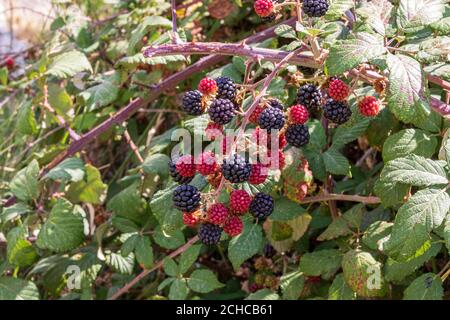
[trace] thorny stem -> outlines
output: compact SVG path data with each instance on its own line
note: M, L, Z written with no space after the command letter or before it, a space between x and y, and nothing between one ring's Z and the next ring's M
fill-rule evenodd
M115 300L117 299L127 292L136 284L145 277L152 272L162 267L164 260L161 260L154 264L154 266L150 269L144 269L141 273L111 296L108 300ZM177 249L167 256L172 259L186 251L188 249L199 240L198 235L192 238L182 246Z
M136 145L133 141L128 131L129 130L125 130L124 135L124 137L126 141L129 145L131 149L136 156L140 163L144 163L144 159L142 157L137 146Z

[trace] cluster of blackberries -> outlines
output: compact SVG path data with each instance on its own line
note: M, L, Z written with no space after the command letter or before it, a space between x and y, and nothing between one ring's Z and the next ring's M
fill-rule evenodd
M279 9L276 4L277 0L256 0L254 3L254 9L257 15L261 17L264 21L272 21L276 18L276 14ZM303 13L310 17L321 17L325 15L329 8L328 0L303 0L302 5L302 9Z

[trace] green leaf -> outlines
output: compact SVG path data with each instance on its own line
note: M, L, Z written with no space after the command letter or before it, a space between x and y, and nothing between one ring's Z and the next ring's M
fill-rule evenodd
M137 232L135 232L126 239L123 243L120 250L123 257L125 257L135 250L136 246L137 243L140 238L140 237Z
M164 248L169 249L176 249L185 243L185 240L184 235L182 231L177 231L170 234L166 234L159 228L157 228L153 234L154 240L158 245Z
M381 201L384 207L391 207L400 204L402 204L409 191L410 187L408 184L398 183L379 178L375 183L374 190L375 194L381 198Z
M84 162L79 158L68 158L49 171L44 178L55 180L70 181L75 182L80 181L84 178L85 172Z
M206 270L195 270L190 276L188 280L188 285L190 289L196 292L201 293L207 293L219 288L223 287L224 285L218 281L216 275L212 271L204 269Z
M364 133L367 129L371 121L371 118L364 118L360 119L350 127L346 126L339 126L336 130L333 136L333 147L338 148L342 147L348 143L354 141Z
M444 236L445 243L449 253L450 253L450 215L447 215L447 217L445 220L443 232Z
M43 249L47 249L58 252L68 251L77 247L83 243L84 239L84 229L83 218L70 202L62 198L59 198L53 207L48 218L41 228L36 242L37 246Z
M280 298L278 294L274 292L269 289L265 288L257 291L255 293L251 293L245 300L279 300L279 298Z
M171 258L170 257L166 257L163 262L163 267L166 274L173 277L177 277L179 274L179 270L178 266L175 261Z
M435 152L437 145L437 138L425 131L418 129L405 129L390 136L386 140L383 146L383 151L382 155L385 162L398 158L404 157L410 154L415 154L429 159Z
M286 198L281 198L275 201L274 210L272 214L270 215L270 219L274 221L288 221L293 219L297 217L302 214L306 213L306 211L301 205Z
M31 265L38 259L38 255L35 248L33 246L30 241L27 240L25 230L23 227L16 227L9 231L7 238L7 256L9 263L21 267L25 267Z
M450 31L450 17L447 16L440 20L436 22L431 24L430 27L440 35L448 35ZM447 63L447 70L450 70L450 67ZM443 62L441 65L445 65Z
M24 135L34 135L37 131L37 126L34 112L32 106L32 101L26 101L22 103L18 109L17 117L17 121L16 125L17 125L18 132Z
M436 63L438 64L434 64L424 67L425 72L434 76L441 77L449 82L450 78L450 64L446 63ZM449 24L450 22L450 16L449 18Z
M403 300L442 300L444 293L442 282L440 277L433 273L427 273L422 275L413 281L404 292Z
M283 295L283 300L297 300L302 292L304 287L305 282L305 278L302 272L298 271L296 271L283 275L280 279L280 285Z
M68 114L70 110L73 106L73 102L72 99L65 89L56 84L50 84L48 88L48 101L55 111L60 115L64 117Z
M100 108L107 106L111 104L118 98L120 85L108 80L102 80L99 84L95 85L80 93L80 97L82 97L88 107L88 111L93 111Z
M33 160L29 165L18 172L13 178L10 184L10 188L12 193L20 200L27 201L38 198L39 194L38 178L39 174L39 165L37 161Z
M335 147L332 147L329 149L324 153L323 154L323 158L325 165L327 171L333 174L340 175L345 175L349 174L350 170L350 165L346 157L341 154Z
M11 220L13 220L17 218L26 213L30 212L31 210L26 204L19 202L9 207L3 208L3 209L0 215L0 223L5 223Z
M310 140L308 144L304 147L307 150L311 151L318 152L324 149L327 143L327 140L324 128L318 120L310 120L307 124L309 133L310 135Z
M317 251L305 253L300 260L299 270L303 272L306 276L321 276L325 279L331 279L341 266L342 256L338 250L334 249L325 249Z
M391 13L393 6L389 0L371 0L373 1L363 3L363 7L357 10L356 14L363 13L367 18L367 23L377 32L384 37L386 34L386 27L390 19Z
M202 246L200 245L194 245L181 254L179 262L179 274L183 274L188 271L190 267L194 264L197 259L200 252Z
M297 39L297 37L295 31L291 26L283 24L281 24L274 30L275 34L281 37L286 38L293 39Z
M169 296L168 296L170 300L182 300L186 299L186 298L189 293L189 289L186 284L186 280L184 279L180 279L176 278L178 279L174 279L170 287Z
M388 238L391 233L393 223L382 221L376 221L369 226L366 230L362 238L362 242L372 250L381 250L383 244Z
M172 186L171 188L167 188L159 191L154 194L152 199L150 203L150 207L153 214L158 221L161 227L162 231L166 233L171 234L179 230L184 226L180 212L180 211L173 207L172 203L172 199L173 191L176 186Z
M361 297L381 297L385 295L387 291L387 285L382 274L382 267L381 263L377 262L369 252L365 252L357 249L348 251L344 256L342 260L342 266L344 279L348 286Z
M10 277L0 277L0 300L39 300L39 292L37 287L32 281L28 281L21 279Z
M102 182L101 175L98 169L88 163L85 167L86 171L86 176L85 180L79 181L71 184L67 193L68 198L73 202L77 203L80 202L85 202L93 204L100 204L103 200L103 196L107 186Z
M147 157L142 165L144 172L147 173L157 174L162 176L165 177L168 175L168 164L169 160L170 160L168 156L164 154L155 154Z
M427 159L423 157L410 154L409 156L392 160L386 164L381 174L381 179L388 181L405 183L421 187L425 187L433 185L443 185L448 183L444 166L444 162Z
M355 300L356 298L356 294L346 283L344 277L342 273L340 273L334 278L333 282L330 287L328 293L328 299L331 300Z
M4 67L0 68L0 81L1 85L6 86L7 86L8 82L8 78L9 72L7 67Z
M159 284L158 289L158 291L161 291L169 285L175 280L176 280L176 278L170 277L165 279Z
M125 275L129 275L133 274L134 265L135 257L133 253L130 253L127 257L123 257L120 252L116 253L112 252L106 252L105 259L106 257L105 263L109 266L115 271L121 274Z
M242 233L235 237L233 237L229 243L228 256L235 270L239 268L243 262L254 255L259 251L262 246L263 242L263 237L261 227L257 224L253 224L251 221L247 220L244 223L244 227Z
M389 70L389 79L388 104L390 109L398 119L406 123L412 123L416 125L422 124L424 120L430 113L429 106L424 97L425 82L420 63L411 57L399 54L396 55L388 54L386 62Z
M115 195L108 201L107 205L107 209L113 212L114 217L122 217L132 221L137 224L142 223L144 218L144 209L145 201L141 197L138 188L140 183L134 183L126 188Z
M330 48L329 55L326 64L329 74L332 75L340 74L359 65L384 54L386 50L383 43L383 38L367 33L358 33L355 39L339 40Z
M398 262L390 258L386 261L385 270L385 276L386 280L391 281L400 281L409 275L413 273L425 263L435 256L439 253L442 247L441 243L432 243L430 249L423 254L406 262Z
M350 228L349 229L348 222L342 217L338 217L337 219L333 220L326 230L319 235L317 239L318 241L322 241L335 239L339 237L348 235L353 233L352 232Z
M129 40L128 53L130 55L134 53L137 45L148 32L153 29L157 27L162 27L168 29L172 27L171 21L163 17L159 16L149 16L145 18L131 34L131 36Z
M146 269L150 269L153 265L153 247L152 249L150 238L146 236L145 236L140 235L137 239L135 246L135 252L138 263L143 264Z
M76 74L83 71L87 71L92 72L92 68L90 63L84 54L78 51L73 51L62 53L55 57L49 66L46 75L52 75L59 78L67 78L72 77Z
M330 5L325 17L328 20L334 20L338 19L348 10L354 7L355 3L353 0L333 0Z
M424 250L429 249L428 241L430 232L441 225L450 207L450 197L445 189L431 188L418 191L398 210L390 239L385 243L385 249L388 253L388 255L398 261L406 261L423 254Z
M400 0L397 12L397 24L399 28L407 32L417 30L417 28L426 25L428 25L441 19L445 10L445 6L446 0Z

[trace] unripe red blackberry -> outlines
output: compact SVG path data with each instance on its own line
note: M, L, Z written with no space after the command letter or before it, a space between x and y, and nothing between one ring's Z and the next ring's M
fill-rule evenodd
M184 94L182 101L182 106L184 111L190 115L197 116L202 114L203 113L202 100L202 94L197 90L192 90L194 91L189 91Z
M323 107L323 114L325 118L334 123L338 124L342 124L348 121L351 117L352 113L347 103L331 100L333 99L328 99L324 106Z
M302 105L295 105L289 108L289 119L292 124L303 124L307 122L309 117L309 113L306 107Z
M217 92L218 88L217 84L215 80L207 77L205 77L199 82L198 89L202 94L209 95L213 94Z
M205 129L205 135L210 141L214 141L216 138L220 138L223 134L223 126L214 122L209 122L206 128Z
M297 93L297 104L303 105L304 106L309 110L316 108L321 105L322 95L319 89L319 88L314 85L310 84L307 84L300 87Z
M249 210L252 215L256 218L266 218L271 215L274 209L274 202L273 198L269 195L264 193L257 193L251 202Z
M170 160L168 164L169 168L169 173L175 182L182 184L186 184L190 182L194 177L195 176L184 177L178 173L175 163L174 163Z
M207 217L208 222L219 225L224 224L227 219L229 215L229 213L228 209L224 204L220 203L215 203L208 208Z
M334 79L330 81L328 90L328 94L333 100L338 101L344 101L348 98L350 91L350 89L348 85L341 80L339 79Z
M5 59L5 64L8 70L12 70L14 68L15 64L15 63L14 59L10 56L6 56Z
M321 17L325 15L328 10L329 6L328 1L326 0L303 0L302 7L303 11L307 16L312 17Z
M277 153L273 153L270 149L268 154L269 162L269 168L274 169L278 169L282 170L285 166L285 157L284 153L280 150L279 149Z
M229 99L227 100L233 101L235 100L237 92L236 87L236 85L233 80L225 76L216 79L217 87L218 87L217 94L216 98Z
M308 128L306 125L302 124L294 124L296 125L291 125L287 127L286 134L286 138L287 142L293 146L298 148L305 145L309 142L310 135L309 134Z
M226 124L230 122L235 115L235 106L230 100L226 99L219 98L214 100L211 104L208 110L208 113L212 121L219 124Z
M239 214L243 214L247 212L249 208L250 203L252 199L248 193L244 190L233 190L230 195L230 207L233 212L234 213Z
M196 168L197 170L201 175L206 176L214 173L217 167L217 164L216 159L213 153L211 152L204 152L199 155L197 161Z
M370 117L375 116L378 114L380 107L380 103L375 97L371 96L366 96L359 102L358 107L359 109L361 114L367 117Z
M273 13L274 9L274 5L272 1L273 0L256 0L254 3L254 9L257 15L261 17L267 17L271 15Z
M200 205L201 195L197 188L190 185L184 184L179 186L174 190L173 195L173 203L176 208L181 211L186 212L192 212L196 210Z
M283 111L277 108L273 107L269 107L262 111L262 112L259 117L258 122L259 126L263 129L265 129L268 131L281 129L284 126L285 122Z
M279 144L278 148L281 150L285 148L287 144L287 142L286 137L284 133L280 133L279 136Z
M242 232L243 228L243 223L240 217L236 216L231 216L226 222L224 225L223 230L231 237L233 237L238 235Z
M196 171L196 166L195 166L193 157L190 155L184 155L177 159L176 166L177 171L181 176L186 177L191 177L195 175Z
M212 245L217 244L220 240L222 232L222 228L220 226L209 223L205 223L200 226L198 234L200 240L203 244L208 245Z
M259 106L256 106L249 118L249 121L254 124L258 124L259 117L264 110L265 108L263 106L257 105Z
M193 227L200 221L199 216L195 214L196 212L189 213L185 212L183 214L183 221L184 225L191 227Z
M252 167L251 174L249 178L249 183L256 185L263 183L267 179L268 173L268 168L259 163L256 164L253 164Z
M225 179L226 179L232 183L241 183L246 181L249 179L251 172L251 166L246 159L237 154L232 154L229 158L224 160L221 169L222 169L222 173Z

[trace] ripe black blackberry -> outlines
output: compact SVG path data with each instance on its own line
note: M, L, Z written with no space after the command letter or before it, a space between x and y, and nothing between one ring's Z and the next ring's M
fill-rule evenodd
M325 15L328 10L329 6L328 1L326 0L303 0L302 8L304 13L310 17L320 17Z
M212 245L217 244L220 240L222 232L222 228L220 226L209 223L205 223L200 226L198 234L200 240L203 244L208 245Z
M251 172L251 165L244 158L237 154L232 154L229 158L224 160L221 168L223 176L229 181L233 183L240 183L248 180L250 176Z
M346 122L351 118L352 112L347 103L346 102L342 102L331 100L333 99L328 99L324 106L323 107L324 117L328 119L328 120L337 124L342 124Z
M284 126L285 122L284 114L282 113L284 112L279 109L274 107L267 107L267 108L263 110L258 119L258 123L261 128L261 129L265 129L269 131L272 130L280 129Z
M202 104L202 94L197 90L193 90L185 93L182 100L182 106L184 111L190 115L192 115L197 116L202 114L203 113Z
M173 195L173 202L175 207L180 210L184 212L192 212L196 210L200 205L200 201L201 195L197 188L188 184L184 184L179 186L174 190Z
M284 106L283 105L278 99L273 99L273 98L268 100L268 104L272 107L279 109L283 111L284 110Z
M262 193L257 193L250 204L249 212L255 217L258 218L265 218L272 214L274 207L274 202L273 198L269 195Z
M232 120L235 115L235 105L228 99L224 99L220 98L214 100L211 104L208 110L208 113L212 121L218 124L227 124Z
M218 88L216 98L220 98L227 99L234 101L236 97L237 90L236 89L236 85L233 80L227 77L223 76L216 79L217 86Z
M300 87L297 93L297 104L299 104L303 105L308 108L308 110L315 108L316 108L320 105L322 98L322 96L320 91L315 85L309 84L303 85L305 86Z
M293 146L298 148L305 145L309 142L310 137L309 133L308 128L305 124L295 124L288 126L288 127L285 134L286 140L287 142Z
M180 175L176 169L176 167L175 163L171 160L170 159L168 164L169 168L169 173L173 180L178 183L181 184L186 184L190 182L191 182L194 177L195 176L189 177L184 177Z

